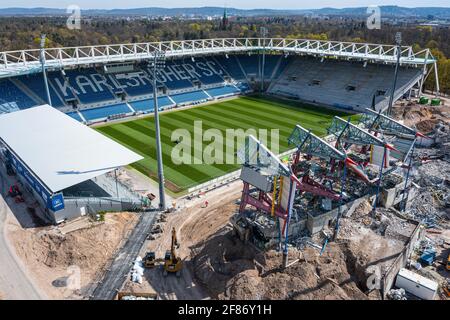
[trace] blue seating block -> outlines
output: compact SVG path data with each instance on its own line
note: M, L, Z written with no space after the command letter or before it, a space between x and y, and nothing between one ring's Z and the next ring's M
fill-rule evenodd
M132 112L128 106L124 103L120 104L92 109L82 110L81 112L85 119L89 121L97 120L106 118L113 115L130 113Z
M174 95L171 95L171 98L178 104L190 102L195 102L199 101L206 100L209 98L203 91L193 91L195 92L191 92Z

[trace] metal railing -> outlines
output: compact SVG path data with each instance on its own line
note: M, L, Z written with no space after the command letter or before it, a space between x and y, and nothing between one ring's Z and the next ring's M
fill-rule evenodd
M43 51L46 68L50 70L76 66L85 64L122 62L151 59L156 51L164 51L167 57L190 56L207 54L250 51L257 50L280 51L284 53L288 53L335 57L336 58L363 60L395 64L396 62L397 47L392 45L331 41L300 39L267 38L263 47L262 38L218 38L216 39L184 40L143 43L53 48L48 48ZM39 72L41 65L39 48L38 49L24 50L0 52L0 78ZM402 46L400 64L421 65L434 63L434 58L431 54L429 49L425 49L415 52L411 46Z

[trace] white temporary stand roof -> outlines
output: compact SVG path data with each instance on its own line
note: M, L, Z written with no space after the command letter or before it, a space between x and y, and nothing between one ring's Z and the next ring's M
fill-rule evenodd
M52 107L48 105L40 106L6 114L0 116L0 138L7 146L51 192L55 193L67 188L108 172L143 159L143 157L128 149Z

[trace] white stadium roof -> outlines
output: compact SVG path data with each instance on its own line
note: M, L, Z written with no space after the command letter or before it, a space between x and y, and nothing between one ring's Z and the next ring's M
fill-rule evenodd
M0 116L0 138L29 169L51 192L55 193L72 186L106 173L115 169L143 159L143 157L133 152L112 140L48 105L36 107L6 114Z

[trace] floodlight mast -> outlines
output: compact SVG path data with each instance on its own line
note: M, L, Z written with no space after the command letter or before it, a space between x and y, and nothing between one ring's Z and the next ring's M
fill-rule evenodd
M41 36L40 43L40 60L42 71L44 82L47 98L47 102L51 107L52 105L51 97L50 95L48 82L45 65L46 64L45 57L45 52L46 34L42 34Z
M261 33L263 44L262 64L261 73L261 92L265 91L264 90L264 78L265 60L266 42L266 38L268 34L268 29L265 27L261 27Z
M390 95L388 108L387 111L387 116L392 115L393 103L395 92L398 76L401 54L401 43L402 41L401 32L397 32L395 36L396 45L397 62L396 60L395 72L392 90Z
M155 51L153 59L153 94L154 106L155 128L155 134L157 157L158 176L159 184L159 209L165 212L166 208L165 193L164 188L165 182L164 175L162 158L161 141L160 132L158 99L157 80L157 72L165 67L165 53L161 51Z

